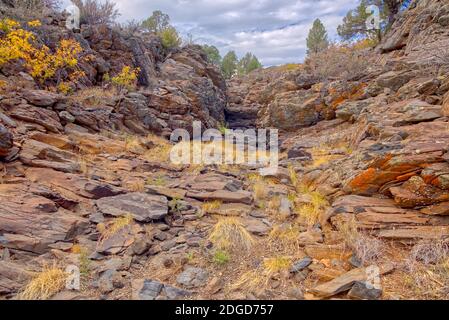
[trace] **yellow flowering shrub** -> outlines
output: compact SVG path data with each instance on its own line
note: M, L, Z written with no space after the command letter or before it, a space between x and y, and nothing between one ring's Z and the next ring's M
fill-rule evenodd
M61 82L57 87L58 91L59 92L65 95L66 95L72 92L72 88L69 83L65 82Z
M27 30L21 28L19 24L11 20L5 20L0 21L0 28L5 34L0 40L0 66L12 61L22 60L24 65L28 70L32 77L41 82L51 78L55 75L58 70L65 68L75 68L78 63L78 57L82 50L80 44L73 40L61 40L55 52L44 45L38 45L35 37L33 33ZM32 21L28 25L37 26L41 24L36 21Z
M140 72L140 68L131 68L130 66L126 66L122 69L121 73L111 79L111 82L121 90L125 88L130 89L136 85L138 76Z
M38 20L35 20L31 21L27 23L29 27L40 27L42 25L40 21Z

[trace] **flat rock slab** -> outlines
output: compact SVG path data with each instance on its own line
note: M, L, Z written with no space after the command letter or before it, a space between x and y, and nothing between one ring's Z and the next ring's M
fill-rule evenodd
M155 280L147 279L137 279L132 281L132 300L159 300L163 299L172 300L178 300L185 299L191 295L192 293L188 291L178 288L167 285Z
M203 201L212 201L217 200L228 203L235 203L252 204L252 193L245 191L241 191L233 192L225 190L219 190L212 192L187 192L187 197L192 198Z
M322 298L328 298L349 290L353 287L353 285L359 282L367 282L369 272L367 268L358 268L360 269L355 269L348 272L326 283L317 286L310 292ZM379 266L379 276L390 272L393 270L393 266L388 264Z
M44 197L31 194L24 186L10 185L0 185L0 232L3 236L4 240L3 247L41 254L46 252L50 249L49 246L58 242L72 242L77 235L83 234L88 224L87 220L83 219L76 215L62 208L58 208L54 202Z
M33 167L50 168L59 171L71 173L76 173L80 172L80 167L76 155L68 151L63 150L48 144L34 140L29 139L23 144L20 156L21 161L26 164Z
M368 230L377 236L382 238L400 240L427 239L438 239L447 236L449 227L449 218L445 213L447 209L447 202L420 210L401 208L392 199L381 199L351 195L342 197L334 202L333 207L328 214L333 225L338 226L352 217L355 217L358 228Z
M205 286L207 282L209 275L209 273L205 270L201 268L193 267L187 267L177 278L177 283L189 289L197 288Z
M96 203L98 210L103 214L117 217L124 216L128 214L132 214L135 220L139 222L149 222L163 219L168 213L168 201L166 197L162 196L145 194L146 193L131 193L127 194L112 197L104 198L97 200Z
M25 271L23 266L19 264L12 262L0 261L0 295L6 295L13 294L17 293L19 289L23 287L31 277L31 275Z
M27 122L34 123L42 126L48 130L54 133L58 133L63 131L63 128L59 120L57 113L51 110L37 107L29 106L31 105L19 105L15 107L10 114L11 117Z

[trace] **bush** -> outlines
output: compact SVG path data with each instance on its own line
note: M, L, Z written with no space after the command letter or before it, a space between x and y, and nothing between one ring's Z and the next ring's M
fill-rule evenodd
M80 10L80 22L83 24L93 25L108 24L112 24L120 15L119 11L116 9L116 5L113 1L109 0L100 1L98 0L73 0L73 2Z
M131 68L130 66L126 66L122 69L121 73L111 79L112 83L116 86L117 86L120 91L124 89L128 89L129 90L136 86L138 77L140 70L139 68Z
M60 0L10 0L6 1L0 1L0 7L4 12L6 16L20 20L34 18L41 18L46 10L59 8L60 4Z
M173 48L178 47L181 45L182 41L177 31L174 27L171 26L167 28L160 32L159 36L161 37L162 44L164 48L169 49Z
M12 61L23 61L24 66L30 73L32 77L42 83L49 79L54 77L59 70L66 69L74 69L78 63L78 58L82 50L80 44L73 40L61 40L55 52L53 52L46 46L39 43L33 33L22 28L18 22L8 19L0 20L0 28L5 34L0 40L0 66ZM38 26L37 21L31 21L32 26Z
M326 50L312 55L311 55L306 59L305 66L307 71L322 80L326 80L332 78L340 78L348 80L356 79L362 77L365 73L371 61L369 53L365 50L358 50L354 47L346 46L333 45Z

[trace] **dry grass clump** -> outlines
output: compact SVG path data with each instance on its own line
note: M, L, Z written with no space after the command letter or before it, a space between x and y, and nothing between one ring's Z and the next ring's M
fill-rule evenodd
M110 238L126 227L131 225L132 224L134 220L132 215L130 214L124 215L126 216L115 218L107 227L103 224L98 224L97 227L98 230L101 234L100 242L104 241Z
M306 185L301 187L302 194L306 195L310 197L310 202L296 207L296 213L298 214L300 221L305 223L307 226L312 227L318 223L322 214L326 209L329 205L328 201L323 195L316 191L311 191Z
M268 194L268 191L266 185L264 181L259 181L255 183L253 187L254 193L254 200L258 202L263 201L267 198Z
M289 270L292 264L292 259L288 257L276 257L274 258L269 258L264 260L264 266L265 272L269 275L286 270Z
M117 94L114 90L110 88L106 89L99 87L90 87L74 92L69 98L70 101L78 103L84 107L97 108L106 106L107 102L111 102L115 101Z
M352 250L357 259L365 266L371 265L376 263L385 253L385 244L381 240L368 235L363 233L358 230L357 224L354 218L353 218L348 221L343 223L339 226L339 230L343 237L347 247Z
M22 300L46 300L50 298L65 288L66 284L67 277L67 273L59 268L55 266L51 267L47 267L41 272L36 275L25 287L22 291L18 294L17 299Z
M212 214L216 212L222 205L222 201L216 200L215 201L211 201L203 203L202 206L202 210L203 214Z
M170 153L173 147L168 140L153 134L149 134L146 139L147 143L151 143L155 146L151 148L145 153L145 157L148 161L155 162L162 162L166 163L170 161Z
M127 189L133 192L144 192L145 190L145 185L146 185L144 180L139 179L137 180L133 180L126 183L125 185Z
M211 233L208 239L213 243L214 247L220 250L224 250L230 252L241 252L239 253L247 252L251 249L255 242L255 241L249 232L245 228L239 219L232 217L220 219L217 223L213 228Z
M292 264L292 260L290 257L278 256L280 257L268 258L263 261L263 265L255 270L253 270L246 272L239 277L236 282L231 284L230 287L231 290L247 290L251 291L258 290L264 288L268 286L270 281L274 276L280 272L284 271L288 271Z
M405 271L405 282L410 291L412 291L414 295L423 299L449 299L449 239L436 241L424 240L415 245L412 249L406 262Z
M274 247L281 249L292 250L296 250L300 247L299 236L301 232L299 226L290 224L288 226L286 225L275 226L271 232L270 231L269 238L270 244Z

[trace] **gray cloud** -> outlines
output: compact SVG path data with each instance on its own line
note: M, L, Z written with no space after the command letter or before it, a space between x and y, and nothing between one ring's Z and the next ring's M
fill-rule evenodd
M120 19L124 21L133 19L140 20L147 18L155 10L160 10L170 15L172 22L183 35L192 34L196 42L216 45L223 55L230 50L235 50L240 57L249 51L257 55L265 66L275 65L292 62L299 62L303 60L306 52L306 37L314 19L321 18L328 31L331 39L336 38L336 28L341 22L344 15L357 4L358 0L115 0L122 15Z

